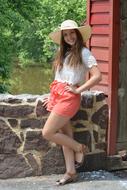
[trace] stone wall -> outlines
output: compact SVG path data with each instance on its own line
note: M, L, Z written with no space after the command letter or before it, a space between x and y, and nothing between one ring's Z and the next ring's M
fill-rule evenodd
M19 95L15 96L4 94L0 96L0 178L3 179L17 177L22 177L43 175L57 173L63 173L65 169L64 166L64 161L62 153L60 146L54 144L43 139L41 129L42 129L47 118L49 113L45 109L42 104L43 98L49 95L38 96L28 95ZM106 131L108 124L108 106L105 99L105 95L101 92L87 92L82 95L82 100L80 109L76 115L72 118L71 123L74 130L74 136L78 141L86 144L89 146L90 152L105 151L106 147Z

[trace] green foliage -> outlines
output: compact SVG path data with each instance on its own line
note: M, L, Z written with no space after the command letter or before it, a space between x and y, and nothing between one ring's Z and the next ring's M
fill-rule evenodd
M37 64L47 65L46 61L50 62L52 60L54 52L57 47L56 45L52 43L48 36L48 34L56 28L62 22L66 19L72 19L76 20L80 25L85 18L86 12L86 0L43 0L0 0L0 93L5 92L8 84L8 80L10 71L15 59L19 61L15 62L23 67L32 63Z
M9 77L10 65L12 54L12 44L13 44L11 36L11 31L9 27L10 25L10 13L7 2L2 0L1 0L0 5L0 93L5 92L7 89L8 82L7 80Z
M41 15L38 19L36 24L37 28L38 28L37 33L39 37L42 41L43 43L42 48L43 54L42 54L46 59L50 59L53 55L54 51L52 50L56 49L55 45L51 43L51 41L48 36L48 34L52 31L57 28L60 23L67 19L73 19L77 21L79 25L80 24L81 24L85 18L86 12L86 0L78 0L80 1L74 0L68 0L70 1L62 0L54 0L52 5L52 1L46 0L44 1L42 1L42 10Z

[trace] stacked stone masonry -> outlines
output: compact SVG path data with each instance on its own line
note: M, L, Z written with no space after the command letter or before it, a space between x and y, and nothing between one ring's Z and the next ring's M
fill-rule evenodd
M42 96L34 95L16 95L2 94L0 97L0 178L2 179L18 177L23 177L43 175L57 173L63 173L65 169L64 166L64 161L61 149L61 147L51 142L46 141L42 136L42 129L44 125L49 114L46 110L43 105L43 100L48 94ZM82 94L82 98L80 110L77 113L71 120L71 124L73 128L74 132L74 138L80 142L88 145L90 152L101 151L101 150L106 151L106 134L108 123L108 107L105 96L102 92L94 92L90 91Z

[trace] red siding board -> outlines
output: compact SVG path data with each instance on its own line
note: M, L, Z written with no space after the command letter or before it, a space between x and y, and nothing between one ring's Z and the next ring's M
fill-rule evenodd
M102 47L109 47L109 36L103 35L92 35L91 40L91 46Z
M105 62L105 63L101 61L98 61L97 59L98 66L101 72L106 73L108 74L109 70L108 66L109 68L108 63L109 62Z
M102 73L102 81L99 83L102 85L108 85L108 73L106 74Z
M92 5L91 9L91 13L100 12L104 12L102 13L106 12L109 12L110 5L108 1L103 2L105 1L98 1L100 2L97 1L95 2L93 2Z
M93 25L92 28L92 34L109 34L110 30L109 26L107 25Z
M100 48L102 47L99 48L91 47L91 50L93 54L96 58L97 60L108 61L109 59L109 49L107 48Z
M105 13L95 13L97 14L93 14L92 13L90 22L93 26L93 24L109 24L110 22L110 18L109 14Z

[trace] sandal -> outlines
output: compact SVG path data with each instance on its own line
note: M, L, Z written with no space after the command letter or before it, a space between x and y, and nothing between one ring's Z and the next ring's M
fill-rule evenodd
M90 152L89 151L88 147L86 145L82 144L82 148L80 152L80 154L81 152L83 156L82 157L81 161L79 162L80 161L75 161L75 168L77 169L81 167L83 165L85 158L86 153Z
M67 172L67 174L66 172L64 176L61 180L57 180L56 183L56 185L64 185L69 183L74 182L77 180L77 175L75 172L74 174Z

